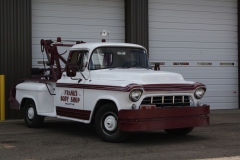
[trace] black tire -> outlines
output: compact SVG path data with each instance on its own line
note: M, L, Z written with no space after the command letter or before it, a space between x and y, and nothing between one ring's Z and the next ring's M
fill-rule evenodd
M165 129L165 132L169 133L167 134L176 135L186 135L190 133L190 131L191 133L194 128L195 127L188 127L190 128L185 128L171 129Z
M112 103L106 103L108 104L104 104L97 112L95 118L95 128L97 133L102 140L106 142L120 142L124 141L127 137L128 135L127 133L120 130L119 129L117 125L118 123L118 111L116 105Z
M25 102L24 107L24 115L25 125L26 123L27 127L32 128L37 128L42 127L44 121L44 117L42 116L37 115L36 107L34 101L31 99L29 99Z

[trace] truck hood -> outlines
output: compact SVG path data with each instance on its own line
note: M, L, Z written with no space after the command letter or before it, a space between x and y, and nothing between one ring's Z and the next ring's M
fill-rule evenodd
M129 68L131 69L107 69L94 71L91 73L91 77L95 79L95 78L99 80L114 81L127 81L131 83L146 84L169 83L186 83L186 82L181 74L170 72L160 71L156 71L144 69L135 69Z

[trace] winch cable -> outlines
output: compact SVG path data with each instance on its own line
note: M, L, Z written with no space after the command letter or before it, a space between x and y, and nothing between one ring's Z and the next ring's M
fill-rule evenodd
M44 45L42 40L40 41L41 45L41 50L43 58L43 62L42 60L44 67L45 70L46 68L44 58L44 52L43 54L44 50Z

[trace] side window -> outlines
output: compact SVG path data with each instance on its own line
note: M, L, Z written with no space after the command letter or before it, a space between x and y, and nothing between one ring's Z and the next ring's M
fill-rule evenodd
M84 71L87 66L88 58L88 51L73 51L72 54L71 59L70 57L69 62L71 65L75 65L79 71Z
M68 58L68 63L72 64L76 64L76 63L78 56L79 53L77 51L73 51L71 54L71 57Z
M78 57L77 64L78 68L80 71L84 71L87 66L88 58L88 51L80 51Z

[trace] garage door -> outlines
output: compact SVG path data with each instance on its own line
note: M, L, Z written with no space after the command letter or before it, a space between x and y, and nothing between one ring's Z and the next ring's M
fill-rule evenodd
M229 109L238 108L238 67L237 56L238 52L237 43L237 0L155 0L149 0L149 30L150 60L153 62L161 62L161 70L179 72L188 80L198 81L207 85L207 92L203 100L203 102L211 105L211 109Z
M43 57L40 50L40 39L51 39L55 40L57 37L61 37L66 40L79 40L87 42L100 42L102 38L99 33L103 30L107 30L110 31L110 42L125 42L124 15L124 0L32 0L32 53L33 51L32 59L32 63L33 67L43 67L42 63Z

